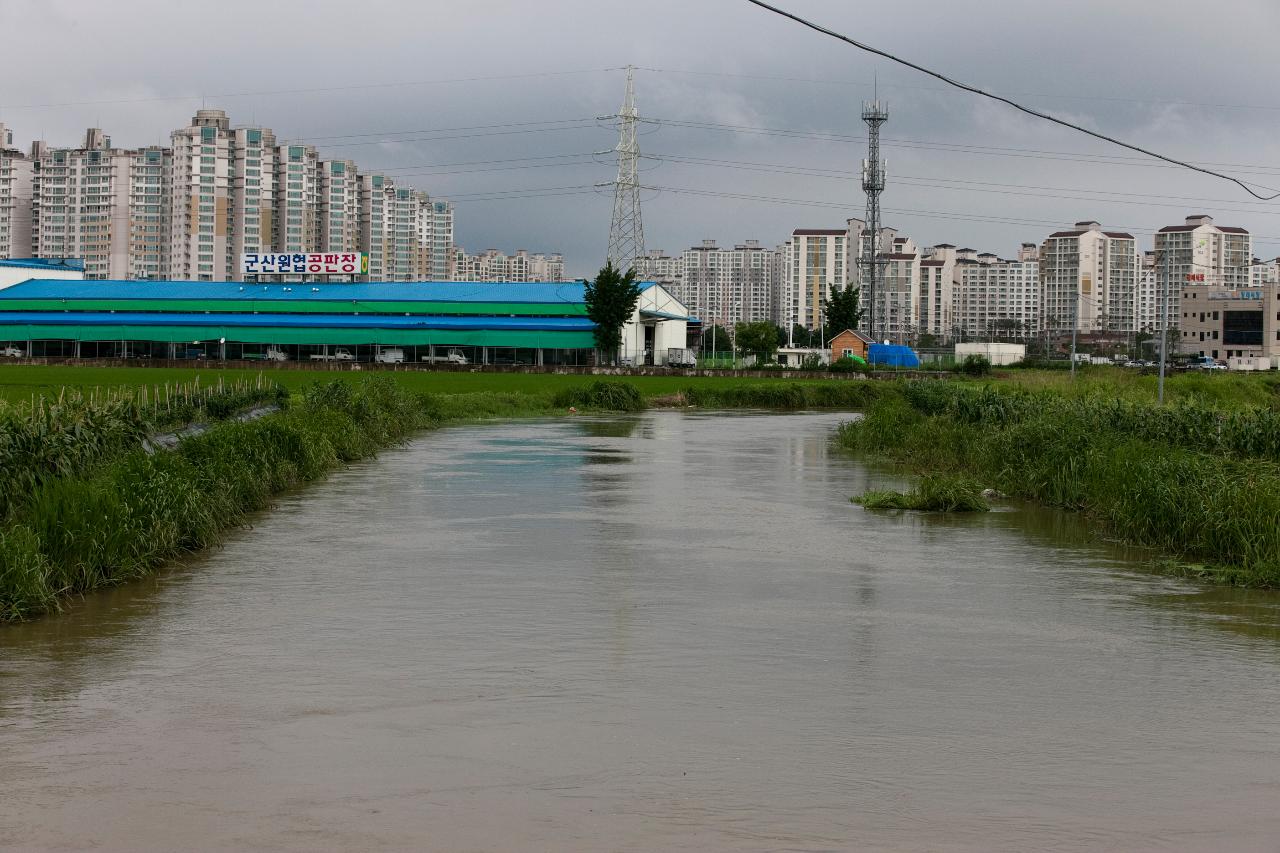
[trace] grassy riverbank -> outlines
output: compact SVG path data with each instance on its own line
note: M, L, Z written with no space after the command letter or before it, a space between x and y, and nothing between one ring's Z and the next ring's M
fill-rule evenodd
M1010 495L1087 514L1115 538L1159 549L1177 558L1173 570L1224 583L1280 588L1280 411L1270 408L1186 402L1164 407L1106 397L971 384L934 382L897 384L868 404L863 420L846 425L839 436L845 447L894 459L921 473L962 473Z
M69 409L40 423L55 423L61 439L10 443L7 468L10 485L0 527L0 621L29 618L59 608L64 599L149 573L172 559L214 544L229 529L244 523L250 514L268 506L274 495L318 478L340 464L366 458L418 430L461 420L547 413L552 402L546 396L492 393L453 395L410 395L388 377L371 377L355 383L339 381L316 383L282 412L253 421L217 423L202 434L183 439L173 451L148 452L143 443L148 424L135 410L116 402ZM36 464L23 464L43 452Z

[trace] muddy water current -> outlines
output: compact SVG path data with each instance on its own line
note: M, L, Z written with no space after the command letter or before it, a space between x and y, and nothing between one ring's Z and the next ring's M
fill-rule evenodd
M869 486L902 484L894 472L844 456L830 442L841 415L715 415L656 412L633 417L568 419L453 428L428 435L289 497L219 549L151 579L91 597L58 617L0 629L0 848L76 850L798 851L1280 850L1280 595L1202 587L1145 573L1140 555L1100 541L1073 517L1008 505L977 516L874 513L848 502Z

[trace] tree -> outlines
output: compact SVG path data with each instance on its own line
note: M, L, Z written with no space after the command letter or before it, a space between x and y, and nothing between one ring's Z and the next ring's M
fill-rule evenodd
M828 340L821 343L825 346L831 338L846 330L856 330L862 321L865 310L860 304L860 288L850 283L843 289L832 289L831 297L823 302L823 308Z
M792 332L792 341L796 347L805 348L812 348L816 346L816 332L808 329L804 326L800 324L794 324Z
M738 349L744 353L756 355L760 362L771 361L778 347L778 331L774 324L767 322L738 323L735 327L735 338Z
M719 325L712 325L704 330L701 338L703 351L707 353L717 352L722 353L732 353L734 349L733 335L728 329Z
M595 324L594 337L596 347L610 363L615 362L622 340L622 328L632 317L641 292L641 287L636 281L634 267L623 274L609 260L594 280L585 282L584 299L588 318Z

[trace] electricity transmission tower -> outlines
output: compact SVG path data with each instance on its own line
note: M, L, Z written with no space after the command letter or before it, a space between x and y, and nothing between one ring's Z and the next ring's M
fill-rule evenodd
M868 235L861 263L865 272L865 280L869 282L868 306L869 328L869 337L878 342L876 319L878 307L877 292L883 278L883 269L886 262L879 251L880 227L880 213L879 198L885 187L885 167L880 158L879 145L880 126L888 120L888 107L877 99L863 104L862 118L868 127L868 157L862 161L862 187L866 195L866 224Z
M608 248L608 259L622 272L634 268L639 276L646 272L641 268L646 254L640 200L639 166L640 154L637 138L638 112L635 105L634 90L634 66L627 66L626 87L622 109L617 115L609 117L619 121L619 140L615 150L618 162L617 178L614 183L615 193Z

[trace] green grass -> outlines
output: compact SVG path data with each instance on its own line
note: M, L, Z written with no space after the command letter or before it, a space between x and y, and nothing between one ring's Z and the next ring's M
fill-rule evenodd
M125 417L119 430L110 419L107 439L91 443L84 460L32 480L27 488L13 494L0 533L0 621L30 618L60 607L65 598L147 574L176 557L209 546L256 511L266 508L277 493L320 478L338 464L368 457L418 430L466 419L548 413L551 400L545 396L493 393L454 395L410 394L385 375L357 380L319 382L302 391L299 401L280 413L251 422L220 422L201 435L184 439L175 450L148 454L139 446L142 434L136 422Z
M480 392L538 394L550 395L567 389L585 386L601 378L587 375L462 372L415 370L391 371L325 372L310 370L256 369L101 367L22 365L0 365L0 399L16 402L28 401L37 396L56 396L63 387L93 388L130 387L192 381L198 376L203 383L214 382L221 376L228 382L236 378L252 380L260 374L295 393L321 379L339 378L350 381L371 373L391 376L398 386L410 393L460 394ZM776 376L759 378L660 376L610 377L634 385L646 398L674 394L690 386L710 389L772 383L778 383ZM797 381L809 385L833 384L835 380Z
M943 475L928 475L923 477L916 488L906 493L886 490L872 490L850 500L869 509L890 509L945 512L987 512L991 507L982 494L983 489L979 484L969 478Z
M1180 563L1197 565L1197 576L1245 586L1280 588L1280 415L1274 409L1236 405L1229 408L1187 401L1164 407L1094 396L960 383L902 383L869 404L862 420L842 427L840 439L848 448L898 460L918 472L954 474L978 479L1007 494L1086 514L1116 539L1159 549Z

